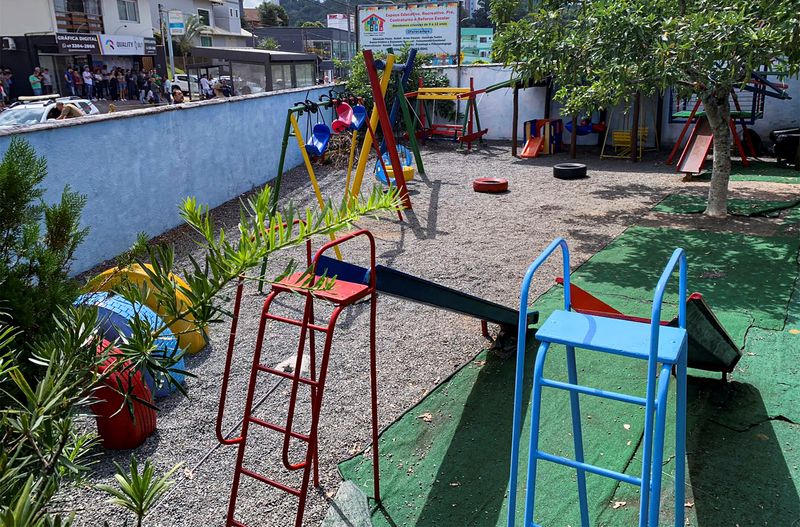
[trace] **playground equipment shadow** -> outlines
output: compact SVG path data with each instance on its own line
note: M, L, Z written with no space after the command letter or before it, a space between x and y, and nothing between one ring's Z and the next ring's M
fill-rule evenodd
M580 151L578 161L587 163L592 178L567 183L553 178L551 164L568 160L566 154L514 164L507 145L490 144L487 153L458 154L452 142L430 143L424 150L427 175L412 182L414 208L401 223L392 215L358 221L376 235L379 263L509 306L517 302L520 280L528 263L554 236L565 235L573 242L573 265L579 265L614 239L665 196L682 188L705 188L705 183L682 183L671 167L623 161L599 161L593 154ZM386 427L436 388L446 378L467 363L461 371L480 377L481 391L475 391L465 412L466 391L449 391L453 400L442 421L458 434L459 442L478 472L469 482L491 478L503 483L496 490L433 477L441 471L446 478L447 463L416 466L413 476L396 466L402 461L392 442L386 448L382 471L386 478L401 476L413 480L415 487L386 488L386 514L401 520L406 496L432 495L431 487L451 498L467 490L478 499L485 493L486 517L504 518L502 501L507 478L512 366L490 357L482 368L472 357L485 343L476 320L381 295L378 320L380 425ZM177 396L161 401L157 432L135 453L140 458L146 455L162 471L183 460L185 473L145 522L154 527L221 525L225 517L236 449L217 447L214 430L228 331L226 323L211 328L212 347L202 352L190 368L198 377L187 379L188 399ZM307 525L318 525L328 508L328 499L341 483L336 464L369 445L368 413L365 404L369 388L365 361L367 312L361 305L344 312L334 343L320 432L321 489L312 492L305 517ZM263 297L249 284L244 295L224 430L237 429ZM291 525L297 501L257 483L240 492L239 511L251 527ZM104 502L107 497L87 486L67 490L62 509L78 509L78 525L95 527L107 519L113 525L122 525L126 514ZM280 202L292 199L300 206L317 206L302 166L285 177ZM256 397L269 395L259 410L261 416L281 419L288 385L263 382ZM177 267L188 265L187 254L197 255L193 232L182 226L158 238L177 244ZM276 363L290 357L296 348L295 334L269 329L269 361ZM97 462L91 483L113 483L113 461L126 465L132 452L103 452ZM279 462L280 445L270 438L247 445L259 468L274 468ZM496 196L472 192L473 178L499 176L510 179L510 193ZM344 179L343 171L324 167L317 171L323 194L339 200ZM475 524L470 522L449 522L456 503L469 512L469 502L418 503L431 518L441 509L443 527ZM237 231L238 198L213 210L216 218L229 237ZM636 410L615 425L623 445L637 433ZM543 267L542 277L534 280L533 296L541 294L552 286L557 265ZM567 507L575 493L569 484L552 493ZM633 455L633 446L604 453L623 463ZM607 503L614 488L592 486L599 503ZM459 456L458 448L435 446L448 463ZM362 251L344 250L346 261L365 265ZM228 310L232 306L233 286L226 287L219 299ZM272 261L269 273L275 277L286 262L285 255ZM624 276L636 272L609 264L608 270ZM414 408L408 418L430 428ZM733 194L757 184L733 183ZM280 310L296 315L296 305L285 304ZM767 404L771 399L763 385L757 384ZM487 412L475 421L485 426L470 425L476 412ZM301 405L299 419L308 418L307 405ZM780 430L792 424L774 421L770 424ZM765 272L758 262L748 268L754 272ZM637 374L633 369L625 378L635 382ZM607 300L625 310L619 298ZM565 470L561 475L568 482L574 476ZM593 421L606 414L592 410ZM431 438L437 445L449 436ZM303 257L301 249L290 255Z
M659 266L675 245L690 247L690 287L703 293L728 331L747 352L728 385L705 372L690 371L687 511L690 525L705 527L721 525L788 525L786 519L800 517L799 424L797 405L800 372L795 364L800 352L800 336L787 332L798 324L798 239L783 237L760 238L736 234L633 227L575 271L573 281L629 315L647 316ZM384 432L380 443L385 460L383 508L373 514L374 525L505 525L512 389L514 366L482 353ZM641 411L617 403L581 398L587 461L638 475L640 468ZM574 471L544 463L540 468L536 521L543 525L579 524L576 507ZM638 507L636 488L589 476L589 495L597 525L626 526L635 524ZM643 365L625 365L591 352L578 353L579 376L593 386L643 393ZM564 421L570 413L566 395L544 392L542 436L543 450L559 455L572 456L572 438ZM340 465L343 476L369 489L369 459L358 456ZM561 302L561 289L553 288L534 303L544 316ZM563 350L550 358L548 377L564 377ZM663 495L662 524L669 525L672 517L671 489ZM664 463L667 473L665 487L669 487L675 458ZM527 361L526 384L529 391L533 357ZM674 315L675 289L669 298L673 303L664 318ZM522 443L526 449L528 429L525 422ZM667 455L672 453L672 440L668 440ZM523 481L525 462L519 474Z

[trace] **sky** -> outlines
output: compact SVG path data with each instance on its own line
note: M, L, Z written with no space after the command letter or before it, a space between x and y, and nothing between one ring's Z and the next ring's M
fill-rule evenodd
M244 0L244 7L249 8L253 8L258 6L263 0Z

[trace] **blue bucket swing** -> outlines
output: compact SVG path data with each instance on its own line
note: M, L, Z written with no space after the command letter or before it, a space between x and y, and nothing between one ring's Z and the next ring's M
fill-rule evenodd
M367 110L362 104L356 104L352 106L353 115L352 120L350 126L350 131L357 131L362 128L367 117Z
M384 167L391 167L391 163L389 152L384 152L382 156L383 161L376 164L375 176L377 180L386 185L391 184L390 179L394 181L394 175L391 171L391 168L384 169ZM407 181L413 178L413 157L411 152L403 145L397 145L397 153L403 168L403 177ZM387 170L390 173L388 178L386 174ZM411 177L407 176L410 171Z
M311 114L317 114L318 121L311 130L305 145L305 149L309 156L321 157L327 150L331 134L331 130L324 121L324 115L322 118L323 122L318 122L322 112L318 112L318 105L312 101L306 100L305 105L309 114L307 124L307 135L310 124Z

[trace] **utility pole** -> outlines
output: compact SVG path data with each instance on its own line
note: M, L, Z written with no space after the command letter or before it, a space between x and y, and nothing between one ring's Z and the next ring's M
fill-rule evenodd
M162 29L162 39L166 39L169 58L170 76L170 80L175 81L174 53L173 49L172 32L169 22L169 18L167 18L167 23L165 26L163 15L164 11L163 4L158 4L160 22ZM168 13L166 17L170 17Z

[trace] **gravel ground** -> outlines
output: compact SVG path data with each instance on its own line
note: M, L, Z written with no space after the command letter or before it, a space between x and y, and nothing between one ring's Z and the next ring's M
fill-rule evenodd
M508 144L490 144L470 154L454 152L452 142L426 146L423 155L428 175L409 184L414 209L403 223L390 216L358 222L376 235L379 262L512 307L517 303L519 285L528 263L556 236L565 236L571 244L573 268L579 265L631 225L640 221L657 201L678 190L703 192L707 183L685 183L656 156L635 164L625 161L599 161L595 152L580 152L578 161L588 164L590 178L568 182L552 178L551 164L568 160L565 155L528 160L511 159ZM176 486L147 519L147 526L223 526L229 497L236 447L219 447L214 433L228 334L226 324L212 328L210 347L186 361L188 368L198 376L187 381L188 399L175 395L159 402L158 429L135 454L149 457L162 471L181 461L185 469ZM378 366L381 428L387 426L486 345L477 320L385 296L378 296ZM369 446L368 305L362 304L347 309L339 322L332 352L319 435L321 489L310 491L304 525L319 525L340 482L336 464ZM241 415L262 298L251 284L245 292L223 430L232 430ZM236 517L252 526L293 526L297 499L244 477ZM78 510L78 525L122 525L125 515L104 502L105 496L87 486L65 491L61 508ZM281 472L279 435L253 427L248 441L246 467L296 483L299 475ZM261 375L257 396L272 392L256 415L278 421L285 418L288 383ZM292 356L296 349L296 331L271 324L263 361L274 365ZM282 199L304 205L315 204L303 167L286 174ZM101 453L90 483L112 481L115 461L126 464L130 452ZM472 179L490 176L508 177L511 190L499 196L472 192ZM796 189L778 184L734 183L735 194L796 194ZM325 195L341 196L343 171L320 169L318 176ZM160 237L174 242L183 258L193 246L189 230L180 227ZM214 211L219 222L231 228L239 218L235 199ZM299 315L297 298L280 301L280 313ZM541 278L533 282L534 297L551 287L551 280ZM365 251L345 250L346 260L365 264ZM298 421L308 423L308 404L300 404ZM554 263L539 276L553 276L559 263ZM224 302L232 303L233 287L224 292ZM686 226L704 224L706 220L696 216ZM275 270L286 261L280 257L274 260ZM300 450L293 445L296 460Z

